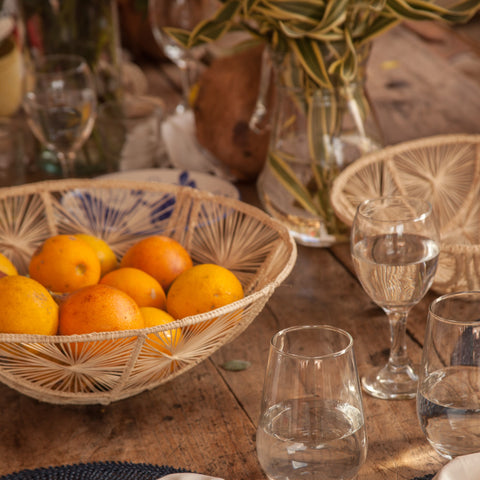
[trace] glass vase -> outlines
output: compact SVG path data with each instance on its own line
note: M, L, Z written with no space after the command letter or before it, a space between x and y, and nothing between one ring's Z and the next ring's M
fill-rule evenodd
M331 88L320 88L305 81L305 87L292 86L277 66L274 78L274 104L270 122L271 126L269 150L265 164L257 180L257 188L262 205L267 212L287 226L298 243L309 246L324 247L348 240L348 229L336 216L330 203L330 192L334 180L343 169L362 155L379 149L382 144L379 128L365 89L365 68L358 69L356 78ZM290 70L288 79L293 78Z

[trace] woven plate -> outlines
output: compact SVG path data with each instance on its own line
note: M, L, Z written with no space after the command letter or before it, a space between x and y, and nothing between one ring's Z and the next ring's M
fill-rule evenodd
M427 199L431 202L439 227L442 241L438 268L432 288L439 293L464 290L480 290L480 135L447 135L433 137L402 143L363 157L347 167L338 177L334 183L331 195L332 206L337 214L347 225L351 226L358 204L365 199L386 195L400 194Z
M54 234L83 232L99 236L105 240L119 257L140 238L155 234L163 234L174 238L184 245L196 263L216 263L232 270L240 280L245 290L245 298L211 312L182 319L167 325L138 330L69 336L55 336L0 334L0 381L25 394L46 402L70 404L105 404L134 395L162 384L196 365L242 332L260 312L275 289L292 270L296 257L296 247L286 228L259 209L236 200L185 187L149 182L136 182L113 180L61 180L0 189L0 250L11 259L21 274L27 273L30 256L45 238ZM168 355L155 347L166 343L166 336L150 335L181 326L183 335L178 342L174 339L166 346L172 353Z

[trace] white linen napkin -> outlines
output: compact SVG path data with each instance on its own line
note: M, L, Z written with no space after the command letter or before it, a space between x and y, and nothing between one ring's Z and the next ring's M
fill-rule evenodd
M432 480L480 480L480 452L457 457L452 460L443 467Z
M223 480L223 479L206 475L194 473L188 473L177 473L169 474L159 478L158 480Z

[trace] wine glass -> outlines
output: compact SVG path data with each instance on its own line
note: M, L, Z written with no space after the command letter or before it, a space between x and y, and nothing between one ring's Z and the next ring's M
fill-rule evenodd
M212 13L212 0L149 0L149 18L154 38L167 57L179 68L182 91L182 100L176 107L176 113L182 113L188 110L190 91L196 80L199 71L200 59L205 50L206 46L199 46L189 49L184 48L163 29L169 27L179 28L190 32L198 23Z
M271 340L264 384L260 418L256 438L257 455L261 466L270 480L332 479L353 479L366 459L367 443L362 397L353 348L353 338L346 331L327 325L307 325L287 328L275 334Z
M77 55L63 54L44 55L32 64L29 71L26 92L23 105L27 115L27 121L33 133L41 143L56 154L63 176L68 177L74 175L74 165L77 152L88 138L93 128L96 116L97 100L94 77L85 59Z
M352 227L351 238L351 250L356 273L364 289L371 299L384 310L389 319L391 343L389 358L387 364L381 368L368 372L362 379L363 388L373 396L384 399L400 399L415 398L418 380L417 368L412 365L408 356L406 342L406 327L407 317L412 307L422 299L432 284L437 266L440 249L438 232L430 204L426 201L416 198L401 196L391 196L364 201L358 206Z

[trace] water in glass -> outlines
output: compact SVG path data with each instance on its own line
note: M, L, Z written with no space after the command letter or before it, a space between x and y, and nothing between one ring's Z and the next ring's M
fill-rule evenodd
M324 401L312 397L308 398L292 399L280 403L270 408L263 417L257 432L257 441L260 463L269 478L277 480L294 480L308 479L325 480L348 479L354 477L365 460L366 446L366 434L362 413L355 406L332 401ZM312 429L311 425L322 424L322 429Z

